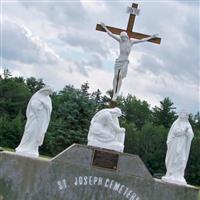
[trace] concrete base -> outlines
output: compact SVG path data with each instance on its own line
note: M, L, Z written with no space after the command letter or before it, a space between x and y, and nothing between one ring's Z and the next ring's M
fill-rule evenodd
M0 195L5 200L91 200L173 200L198 200L198 188L191 186L183 186L167 183L153 178L139 157L137 156L124 153L119 153L102 149L81 145L73 145L52 159L30 158L13 153L5 152L0 152ZM107 169L93 165L94 153L96 150L112 154L118 154L117 169Z
M163 178L162 176L162 180L166 182L180 185L187 185L187 183L185 179L184 178L181 180L174 179L169 177L164 176Z
M39 154L35 154L21 151L17 150L16 149L16 154L17 154L28 157L32 157L36 158L39 157Z
M124 145L120 143L115 142L111 143L112 142L108 143L103 143L98 141L94 141L94 140L92 141L88 141L88 144L87 145L95 147L104 148L110 150L118 151L119 152L123 152L124 148Z

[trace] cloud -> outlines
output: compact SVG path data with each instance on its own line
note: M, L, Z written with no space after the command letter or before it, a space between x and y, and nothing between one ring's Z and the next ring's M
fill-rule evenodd
M95 37L91 35L93 34L91 32L89 36L88 33L89 32L82 32L77 30L69 29L64 33L60 34L59 39L65 42L69 45L75 47L73 46L81 48L82 50L88 52L86 53L91 53L95 52L100 54L104 57L106 57L107 51L103 44L101 43L102 42Z
M85 10L82 5L80 1L70 2L65 1L57 2L53 1L43 2L36 2L32 1L28 2L29 1L24 1L20 3L27 9L32 10L36 10L44 15L48 17L49 21L53 22L56 24L62 25L67 27L70 26L75 26L77 25L77 23L80 28L86 25L88 20L88 16ZM81 24L80 22L81 19Z
M8 60L14 60L19 61L23 63L27 63L32 64L32 63L43 64L55 64L60 61L59 57L46 43L41 41L38 37L34 36L29 29L13 22L9 21L5 20L7 21L3 21L1 26L2 28L2 57Z
M89 1L81 0L80 1L83 8L87 14L92 16L95 15L101 15L106 13L106 15L109 11L108 6L107 8L106 2L103 2L99 3L98 0Z
M103 32L97 32L95 29L96 23L102 21L108 25L120 28L126 28L128 20L128 15L125 8L132 3L126 2L93 1L59 2L52 1L46 2L23 2L18 1L10 3L3 3L3 18L10 22L3 26L4 35L3 58L3 65L11 69L16 74L20 74L26 77L31 76L42 78L48 83L53 84L55 89L60 89L67 84L73 84L77 87L87 80L93 90L100 89L104 92L112 87L112 82L114 67L114 61L119 53L119 44ZM168 96L174 101L176 107L187 107L192 113L197 111L199 104L198 100L199 88L199 33L198 26L194 26L199 23L199 4L193 3L187 3L180 1L166 2L155 2L139 1L140 15L136 19L133 31L150 34L159 33L162 38L161 46L150 43L145 43L134 46L130 55L130 61L128 74L122 85L122 91L124 95L130 93L148 101L152 105L159 105L159 101Z
M88 77L88 73L90 69L91 71L91 68L102 68L102 63L101 58L97 55L99 54L92 54L90 58L90 60L84 59L83 59L79 61L75 61L75 63L77 66L77 68L79 72L87 77Z
M194 26L194 24L199 24L199 18L197 17L199 12L197 6L189 6L186 4L182 4L178 2L174 2L174 5L168 2L155 4L151 6L155 6L156 16L159 16L159 20L150 20L151 16L151 9L148 7L149 3L142 3L144 12L140 14L145 16L142 19L142 24L146 24L150 27L154 27L155 31L159 33L162 38L161 45L153 45L149 43L144 44L135 46L136 51L138 50L144 54L141 60L139 68L144 70L149 70L156 75L161 74L166 72L171 74L173 76L178 77L181 79L186 79L198 83L199 79L198 73L199 69L199 49L198 45L199 37L199 33L198 26ZM145 32L149 32L147 28L143 28ZM138 29L142 27L140 24Z
M179 111L182 109L188 110L188 112L192 110L195 111L199 109L199 101L198 92L199 85L189 82L181 80L175 77L168 73L163 73L158 76L147 70L142 72L136 71L129 68L129 72L126 79L124 79L122 89L123 95L127 95L128 93L136 95L136 96L149 102L152 106L159 105L159 102L166 97L168 97L174 102L177 109Z

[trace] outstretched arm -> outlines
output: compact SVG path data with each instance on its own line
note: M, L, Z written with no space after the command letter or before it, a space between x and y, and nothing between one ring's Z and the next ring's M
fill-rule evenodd
M145 38L144 38L140 40L132 40L131 38L132 45L135 44L145 42L150 40L151 39L159 37L158 36L158 34L155 34L149 37Z
M109 36L113 38L119 42L120 40L120 38L112 33L112 31L111 33L103 22L100 23L101 25L105 30L108 34Z

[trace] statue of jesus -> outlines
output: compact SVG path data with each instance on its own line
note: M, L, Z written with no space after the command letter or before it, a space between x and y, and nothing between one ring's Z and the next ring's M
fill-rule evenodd
M157 34L151 36L140 40L136 40L130 39L125 31L120 32L120 36L117 36L110 32L106 26L102 21L100 24L105 30L108 34L110 36L119 42L120 49L120 53L119 56L115 61L115 68L113 82L113 95L112 100L115 101L119 93L120 87L121 89L122 79L126 77L128 68L129 61L128 58L131 51L131 47L136 44L139 43L145 42L158 36Z

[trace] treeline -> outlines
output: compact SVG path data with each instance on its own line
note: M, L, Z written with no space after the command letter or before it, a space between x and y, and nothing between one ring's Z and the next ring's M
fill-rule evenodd
M169 129L173 122L178 117L172 101L167 97L160 102L160 106L150 109L150 105L146 101L142 101L131 95L125 97L118 97L118 105L126 116L120 119L121 126L126 129L125 152L139 155L146 165L149 170L154 176L159 177L165 174L166 140ZM46 134L44 143L40 150L40 154L51 156L55 156L73 143L86 144L88 131L90 125L90 121L96 112L101 109L108 107L108 103L110 99L110 92L106 95L102 95L99 90L89 94L89 83L84 83L79 90L69 85L65 86L63 90L53 93L52 98L53 109L50 124ZM23 77L12 77L9 71L5 69L4 75L0 77L0 146L4 147L13 148L17 147L22 137L26 120L25 112L28 102L33 94L45 85L42 79L37 79L32 77L25 80ZM193 115L191 113L189 119L194 131L195 135L192 143L190 155L186 171L186 178L188 182L194 185L200 185L200 113Z

